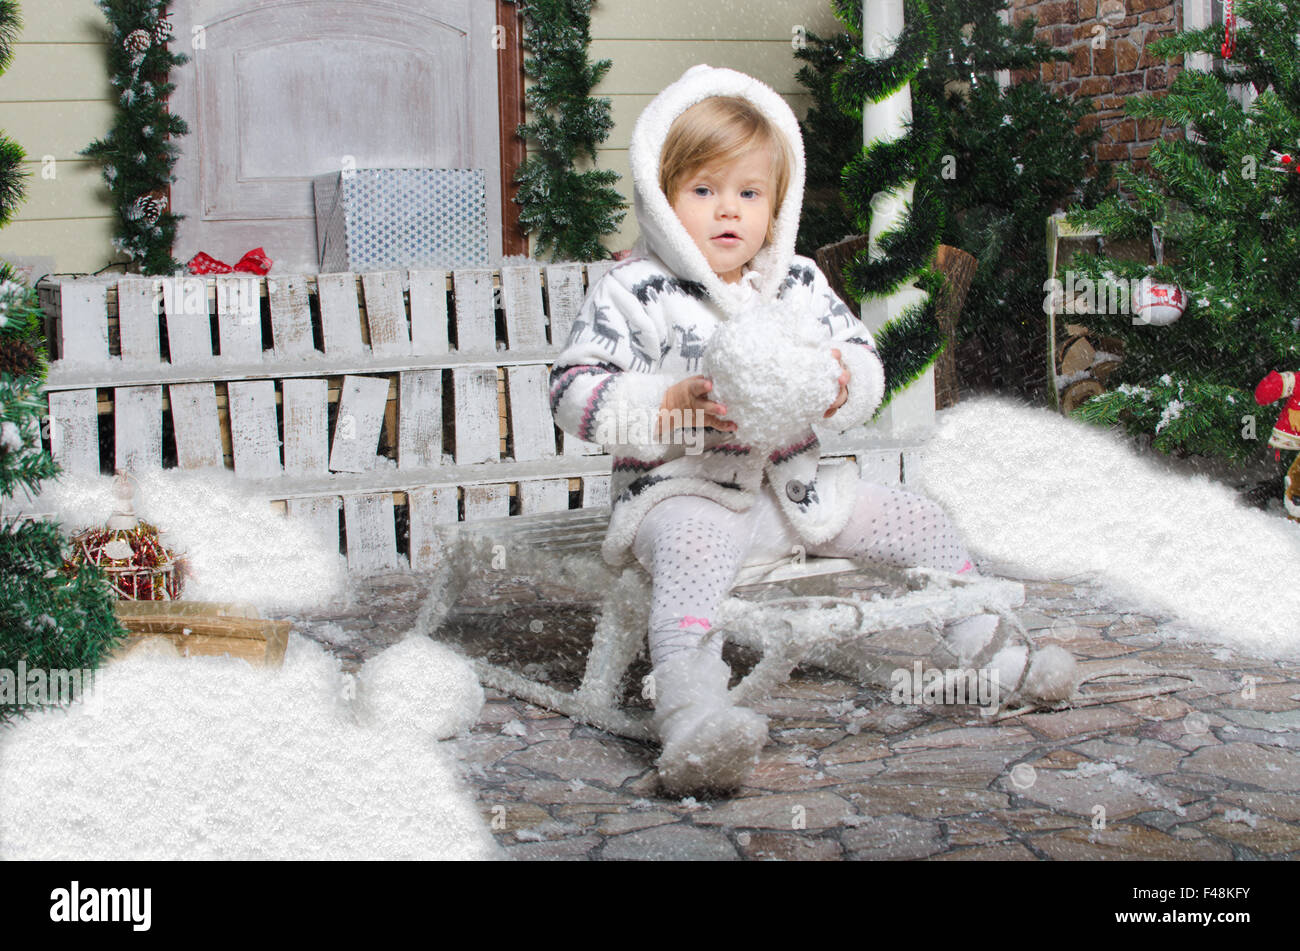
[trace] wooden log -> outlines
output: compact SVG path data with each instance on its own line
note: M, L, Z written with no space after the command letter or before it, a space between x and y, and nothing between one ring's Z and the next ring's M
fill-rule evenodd
M1062 396L1062 411L1067 414L1071 412L1087 400L1104 392L1104 388L1098 381L1091 379L1084 379L1076 382L1067 387Z
M977 259L972 255L954 246L940 245L936 253L935 266L946 278L945 289L937 302L936 315L945 339L945 347L935 363L935 405L938 410L957 404L959 397L959 391L956 366L956 325L977 269Z

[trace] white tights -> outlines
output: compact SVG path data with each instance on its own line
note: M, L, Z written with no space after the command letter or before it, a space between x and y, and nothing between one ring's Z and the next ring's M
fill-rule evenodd
M653 588L648 642L655 667L675 654L705 644L720 653L721 639L707 637L715 610L728 593L742 566L774 562L803 546L808 555L853 558L867 564L903 567L922 566L955 572L971 569L971 560L952 523L937 503L913 493L861 480L858 485L857 503L845 529L822 545L803 545L787 522L766 483L749 511L736 512L700 496L673 496L655 505L643 520L633 545L634 555L652 576Z

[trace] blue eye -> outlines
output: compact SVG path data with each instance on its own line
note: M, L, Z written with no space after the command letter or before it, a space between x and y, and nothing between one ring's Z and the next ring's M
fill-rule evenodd
M711 190L706 186L694 186L693 193L701 197L707 197Z
M741 196L745 198L758 198L758 192L753 189L746 189L741 192Z

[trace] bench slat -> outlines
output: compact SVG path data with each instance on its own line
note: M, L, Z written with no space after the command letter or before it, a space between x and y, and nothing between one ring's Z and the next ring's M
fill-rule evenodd
M157 365L160 361L159 314L158 304L159 296L155 281L136 278L124 278L117 283L120 348L123 361Z
M317 535L326 546L326 551L335 552L339 550L339 516L341 501L338 497L321 497L308 499L293 499L286 501L287 517L306 523L310 531Z
M309 355L316 352L313 337L308 287L305 275L291 275L283 277L268 278L267 282L275 357L282 358Z
M497 369L493 367L457 369L453 371L455 414L455 456L457 463L464 464L495 462L500 459L499 444L500 438L498 408Z
M222 362L250 363L262 361L262 348L260 304L260 284L255 278L222 276L216 279L216 292L219 340Z
M443 355L449 352L447 311L446 274L444 270L413 270L408 272L410 307L411 349L413 354L424 355Z
M118 388L114 390L115 469L137 472L160 469L162 461L162 386Z
M442 559L442 545L436 529L437 525L456 524L458 517L457 488L452 487L440 489L431 488L408 491L409 551L412 570L423 571L436 567Z
M399 469L427 468L439 465L442 459L442 372L434 370L402 372L399 377L398 418L398 439L397 456Z
M509 486L504 484L467 486L464 491L465 507L465 521L471 521L507 517L509 513Z
M550 318L551 343L557 353L566 345L573 321L585 300L581 264L558 264L549 266L545 269Z
M285 476L326 475L328 471L328 381L323 379L285 379L282 384L284 455L284 472Z
M556 455L554 432L555 428L548 401L548 372L545 366L509 367L506 372L509 390L511 431L513 435L514 460L523 461Z
M105 363L109 356L107 326L107 285L99 282L74 282L61 285L59 354L61 358L71 363Z
M402 275L397 270L362 274L362 280L372 352L377 355L411 354L411 344L402 292Z
M337 472L365 472L374 469L389 387L388 379L360 376L345 376L341 387L338 411L329 461L329 470Z
M51 422L51 453L65 472L81 475L98 475L100 471L98 427L96 403L97 395L95 389L52 392L48 394Z
M233 461L236 476L242 478L268 478L281 476L281 467L276 412L275 385L270 379L244 382L229 382L228 395Z
M569 506L568 479L552 479L527 481L519 483L520 512L524 515L552 512L567 511Z
M545 318L542 297L540 268L535 266L516 266L501 268L501 280L502 302L506 321L508 344L511 350L522 348L537 349L546 347Z
M349 570L362 573L395 569L397 565L396 532L392 497L387 494L346 496L343 500L348 562Z
M206 283L201 278L180 278L164 281L164 308L170 363L175 366L213 365L213 353Z
M593 475L582 478L582 508L597 508L608 507L610 503L610 475Z
M325 354L333 356L355 355L363 352L355 274L348 272L318 274L317 282Z
M168 387L179 468L194 469L225 466L215 383L195 383L191 384L173 384Z
M457 338L457 350L461 353L494 353L496 340L492 272L484 269L453 270L453 287L455 298Z

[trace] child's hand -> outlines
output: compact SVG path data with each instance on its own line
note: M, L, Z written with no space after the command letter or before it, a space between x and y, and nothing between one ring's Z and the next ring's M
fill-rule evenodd
M848 395L847 386L850 380L850 374L842 359L842 355L840 349L832 349L831 353L839 363L842 371L837 380L840 386L839 394L836 400L824 414L824 418L829 418L847 401Z
M712 380L703 376L695 376L681 381L669 387L665 393L656 427L656 437L660 438L677 426L708 426L727 431L736 431L737 423L720 419L726 412L726 407L705 397L713 388Z

